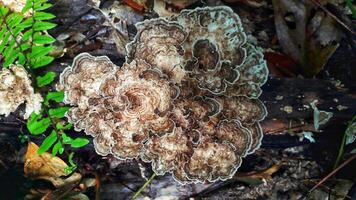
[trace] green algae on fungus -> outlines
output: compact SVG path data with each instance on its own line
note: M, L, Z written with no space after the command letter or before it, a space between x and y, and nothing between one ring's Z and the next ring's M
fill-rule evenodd
M78 130L83 130L94 137L95 148L100 155L111 154L120 159L130 159L135 158L152 163L152 168L159 176L170 172L176 181L182 184L210 181L225 180L231 178L242 163L242 158L259 148L263 135L260 123L267 114L266 108L258 98L262 92L260 87L266 82L268 74L266 63L263 58L262 50L248 42L239 17L229 7L198 8L193 10L184 10L178 15L167 18L150 19L137 24L138 31L134 40L127 45L126 63L120 68L116 66L105 57L96 58L86 54L78 55L74 63L61 74L60 82L65 91L65 102L73 106L66 115Z

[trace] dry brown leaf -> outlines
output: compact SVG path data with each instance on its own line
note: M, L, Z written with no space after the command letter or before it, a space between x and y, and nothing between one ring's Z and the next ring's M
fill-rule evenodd
M131 7L132 8L137 11L143 12L148 10L148 4L147 0L123 0L123 4L124 3Z
M58 177L66 175L64 171L64 168L68 166L64 161L57 157L53 157L51 154L47 153L41 154L43 155L38 155L37 151L39 147L34 143L30 142L28 146L27 151L25 157L25 162L24 171L26 176L30 177L34 177L38 178L50 176L51 177Z
M168 17L178 13L183 9L191 5L192 4L197 2L197 0L154 0L154 5L153 10L160 16Z
M257 171L251 172L244 174L240 174L239 176L241 177L254 179L258 179L263 180L263 179L267 180L272 179L272 175L279 170L282 165L280 164L274 164L274 165L267 169L262 171Z
M339 45L338 43L342 35L341 31L337 27L337 22L327 15L321 10L315 7L310 1L290 0L273 0L276 30L279 41L285 53L291 57L301 65L303 74L309 77L314 76L320 72L328 60L335 51Z
M272 179L272 175L279 170L282 165L280 164L276 164L263 171L255 171L244 173L239 173L235 178L236 181L242 182L246 183L250 185L257 185L265 183L267 181Z
M57 188L68 184L79 181L81 179L81 175L77 173L72 174L71 176L65 179L60 177L67 175L64 170L68 165L64 161L57 157L54 157L50 154L46 152L41 155L38 154L37 151L39 147L34 143L30 142L28 146L27 151L25 157L24 172L25 176L34 179L41 179L50 181Z

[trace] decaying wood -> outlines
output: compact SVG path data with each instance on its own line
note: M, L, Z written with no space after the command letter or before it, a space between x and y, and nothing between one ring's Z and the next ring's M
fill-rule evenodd
M329 122L322 128L323 132L343 131L346 123L355 115L356 107L356 93L352 89L336 87L333 82L317 79L285 78L271 78L263 88L263 92L260 99L265 103L268 111L268 115L262 124L263 129L266 135L282 135L287 133L298 133L304 131L309 131L316 132L313 126L313 111L309 105L314 100L318 100L317 107L322 110L333 112L333 116ZM11 133L21 132L19 131L25 125L13 116L9 116L6 120L3 116L0 119L0 132ZM25 127L22 131L26 131ZM290 110L289 112L286 108Z
M346 122L350 120L355 115L356 107L356 92L352 89L340 87L340 83L317 79L286 78L284 79L270 79L263 88L263 93L260 100L264 101L269 113L262 125L264 130L265 134L279 134L286 133L286 131L297 133L303 131L316 131L313 126L313 108L312 110L309 104L315 100L318 100L317 107L321 110L332 112L333 116L324 128L326 132L336 130L341 131Z

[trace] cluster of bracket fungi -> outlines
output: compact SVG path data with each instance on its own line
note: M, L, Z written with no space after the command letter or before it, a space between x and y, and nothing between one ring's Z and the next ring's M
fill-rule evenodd
M29 75L24 67L15 65L10 65L9 68L3 68L0 72L0 115L8 116L11 112L15 112L20 105L24 103L26 104L25 114L23 115L24 119L28 119L32 112L39 114L43 100L43 99L39 93L35 93L30 79Z
M155 174L162 175L167 172L172 173L175 180L183 184L208 181L225 180L231 178L239 167L243 157L254 152L259 147L263 134L259 122L266 116L266 110L262 102L257 99L261 93L260 87L266 82L268 72L261 49L247 42L239 17L228 7L207 7L191 10L183 10L179 15L166 19L162 18L147 20L137 24L138 33L133 41L127 45L127 55L125 64L121 67L116 66L106 57L94 57L86 53L77 56L72 66L65 69L60 78L60 86L65 90L65 102L72 106L66 117L74 124L76 130L83 130L94 138L95 150L101 155L111 154L120 159L140 158L146 162L151 162Z

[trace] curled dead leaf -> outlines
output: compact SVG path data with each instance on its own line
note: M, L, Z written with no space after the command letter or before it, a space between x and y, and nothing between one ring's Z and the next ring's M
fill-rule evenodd
M314 76L321 71L328 60L335 51L339 45L339 42L342 35L341 31L337 27L337 22L328 15L327 15L321 10L315 7L310 1L288 0L273 0L276 30L279 41L285 53L288 55L300 64L304 75L310 77Z
M67 178L63 177L66 176L65 169L68 166L64 161L57 157L54 157L50 154L46 152L40 155L36 151L40 148L34 143L30 142L28 146L27 151L25 156L24 171L24 175L32 179L40 179L49 181L57 188L62 187L66 185L79 182L81 179L81 175L78 173L74 173Z
M249 173L239 175L239 176L247 178L258 179L265 179L267 180L272 179L272 175L279 170L282 166L282 164L275 164L273 165L267 169L262 171L258 171L248 172Z
M239 181L244 182L251 185L258 185L262 183L267 180L271 180L272 179L272 175L279 170L282 166L282 164L275 164L273 165L267 169L262 171L254 171L246 173L242 173L238 174L237 178L235 178Z

